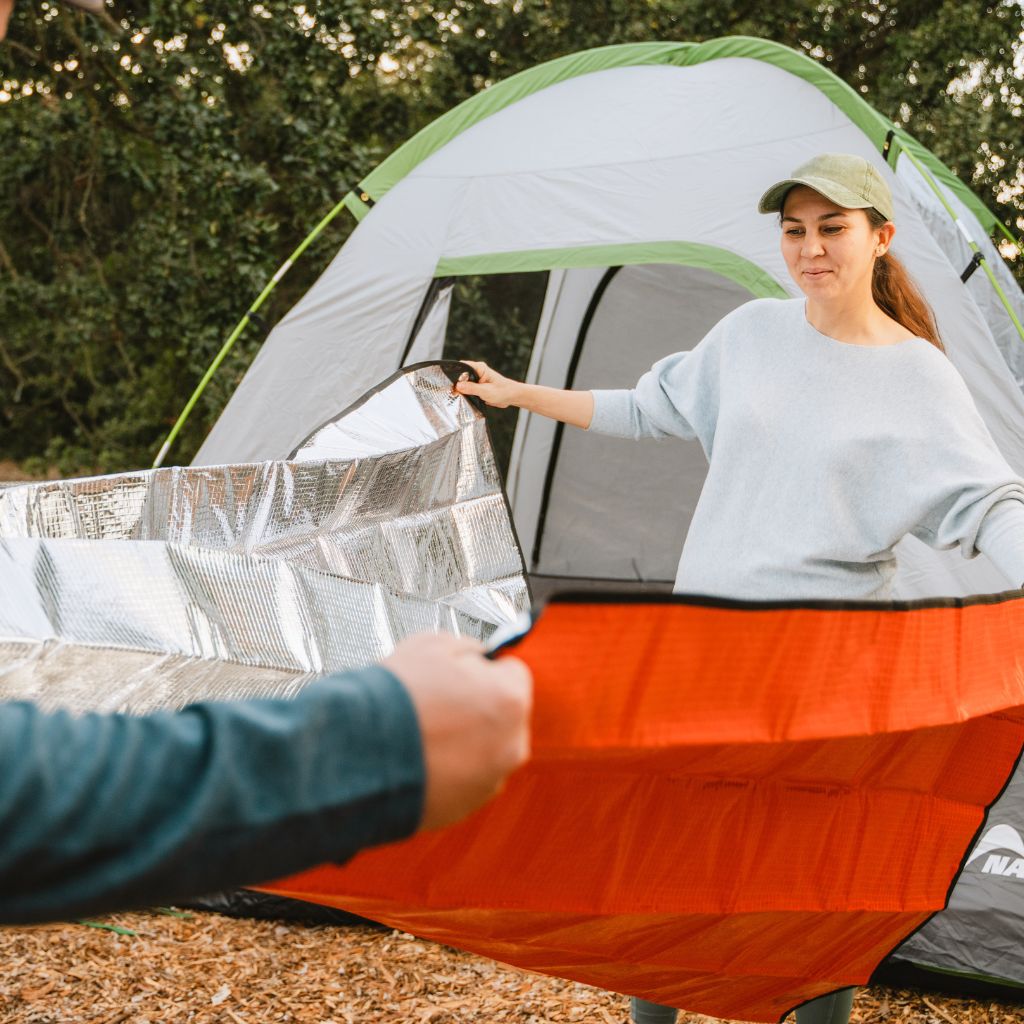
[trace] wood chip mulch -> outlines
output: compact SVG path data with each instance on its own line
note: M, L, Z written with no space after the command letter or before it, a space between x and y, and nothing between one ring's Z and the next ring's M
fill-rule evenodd
M275 1024L362 1024L366 1022L410 1022L414 1024L563 1024L624 1024L628 1016L626 998L574 983L537 976L393 931L232 919L213 913L164 911L115 915L93 922L101 927L76 924L0 929L0 1021L22 1024ZM854 1024L1024 1024L1024 1007L875 988L860 991L854 1009ZM680 1014L680 1024L713 1024L710 1017Z

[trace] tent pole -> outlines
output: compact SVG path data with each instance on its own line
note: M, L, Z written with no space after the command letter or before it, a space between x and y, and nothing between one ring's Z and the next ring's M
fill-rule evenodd
M152 464L153 469L160 467L170 448L200 397L220 365L229 352L247 324L279 282L305 250L347 204L351 194L347 194L316 226L279 268L234 328L213 360L171 429Z
M981 249L969 233L966 226L956 213L929 172L908 148L903 148L902 152L908 157L942 204L967 242L978 264L984 271L991 285L996 292L1005 309L1021 338L1024 342L1024 327L995 276Z

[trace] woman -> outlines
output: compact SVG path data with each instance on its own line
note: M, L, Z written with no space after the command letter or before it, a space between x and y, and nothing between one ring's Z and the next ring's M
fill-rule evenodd
M782 256L804 299L750 301L724 317L693 350L663 358L629 391L571 392L511 381L481 363L471 363L480 381L459 381L456 389L498 407L513 405L597 432L632 437L677 437L700 440L710 463L680 561L674 590L745 599L890 599L896 568L894 545L909 532L938 549L959 545L965 558L984 552L1017 588L1024 582L1024 484L997 450L959 374L946 359L929 307L889 249L895 233L892 196L881 174L863 157L827 153L811 160L763 194L758 210L780 215ZM798 1012L798 1024L840 1024L849 1017L852 989L806 1003ZM645 1023L674 1021L675 1010L634 999L633 1019Z

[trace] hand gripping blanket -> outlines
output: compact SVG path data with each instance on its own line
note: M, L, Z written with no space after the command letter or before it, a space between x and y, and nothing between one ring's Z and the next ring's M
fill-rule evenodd
M772 1021L808 998L865 980L893 947L942 907L990 804L1008 781L1024 740L1024 603L1016 593L967 600L885 604L727 602L685 596L643 600L589 594L554 598L506 653L524 658L535 674L534 756L493 802L459 825L276 882L267 890L348 910L509 963L721 1017ZM287 461L257 466L176 470L9 488L0 499L0 692L54 706L142 710L203 697L294 692L316 673L380 656L403 634L423 627L488 635L527 605L521 561L479 414L449 389L456 366L410 368L316 434Z

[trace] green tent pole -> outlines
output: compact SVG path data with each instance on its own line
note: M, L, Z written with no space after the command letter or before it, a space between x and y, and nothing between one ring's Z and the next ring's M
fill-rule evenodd
M979 265L984 271L990 283L1000 299L1011 321L1024 342L1024 327L991 269L981 249L969 234L964 224L960 219L931 175L910 150L904 147L902 151L911 161L932 189L966 240Z
M322 219L275 273L232 331L217 354L194 391L169 433L152 464L153 468L160 467L170 448L204 390L250 320L279 282L305 250L342 209L349 205L350 192Z

